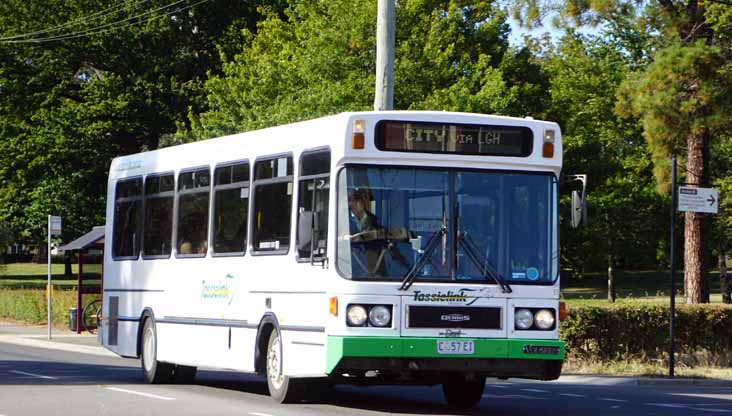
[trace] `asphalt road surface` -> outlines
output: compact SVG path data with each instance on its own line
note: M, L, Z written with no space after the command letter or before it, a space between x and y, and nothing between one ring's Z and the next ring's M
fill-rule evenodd
M640 385L633 379L567 377L558 382L501 381L489 380L479 407L465 413L445 406L440 387L386 386L370 387L338 386L326 391L314 401L293 405L278 405L269 398L264 378L230 372L201 371L193 385L146 385L137 361L119 358L13 345L0 342L0 416L53 415L93 416L108 415L227 415L250 416L403 414L408 415L460 415L464 414L545 416L558 415L619 415L623 416L640 415L732 415L732 387L683 385Z

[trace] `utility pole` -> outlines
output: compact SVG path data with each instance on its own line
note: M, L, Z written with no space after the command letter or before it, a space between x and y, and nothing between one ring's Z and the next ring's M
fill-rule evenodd
M393 73L395 34L395 0L378 0L377 25L376 73L376 78L374 108L375 111L393 110L393 93L394 77Z
M669 326L669 377L674 379L675 375L674 369L675 365L675 348L674 329L675 317L675 285L676 264L675 254L675 228L677 203L677 161L675 153L671 160L672 177L671 190L672 195L671 204L670 237L670 303Z

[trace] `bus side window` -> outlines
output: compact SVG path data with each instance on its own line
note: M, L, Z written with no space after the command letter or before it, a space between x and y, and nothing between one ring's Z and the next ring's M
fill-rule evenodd
M319 150L319 151L304 153L301 159L300 168L300 178L298 192L297 246L297 257L299 261L305 260L309 261L326 258L327 252L327 228L329 205L330 150Z
M238 254L243 255L246 250L249 197L249 163L245 161L234 164L228 164L216 167L214 176L215 180L214 187L214 206L212 244L214 254Z
M116 259L120 258L135 259L138 257L140 250L140 231L142 227L142 178L134 178L117 182L115 190L115 201L113 233L113 257Z
M209 199L210 189L210 172L208 167L192 171L180 172L178 179L178 201L176 247L177 255L204 257L207 252Z
M163 175L159 174L147 176L145 180L143 250L143 256L162 257L168 257L171 252L172 229L173 223L173 200L175 192L173 173Z
M293 184L293 159L291 155L271 157L256 161L254 167L254 178L253 225L252 246L255 253L269 253L286 254L289 250L292 200Z

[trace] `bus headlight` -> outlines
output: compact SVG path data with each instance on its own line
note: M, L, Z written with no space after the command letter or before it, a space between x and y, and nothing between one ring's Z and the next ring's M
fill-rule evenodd
M554 313L547 309L542 309L535 313L535 321L536 327L543 330L551 329L554 325L555 321Z
M388 326L391 322L391 312L388 307L382 305L378 305L372 307L369 312L369 320L370 324L376 327L384 327Z
M526 309L517 309L515 312L515 326L517 329L524 330L531 328L534 322L534 318L533 314L530 310Z
M365 308L361 305L349 305L347 309L347 322L349 326L362 326L366 323L367 317L367 313Z

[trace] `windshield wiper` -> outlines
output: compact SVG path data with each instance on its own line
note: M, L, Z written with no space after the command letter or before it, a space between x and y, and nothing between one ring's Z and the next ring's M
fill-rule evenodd
M512 290L510 286L493 267L490 263L487 258L482 258L474 242L467 232L458 231L457 235L458 245L462 244L464 251L467 256L478 268L483 270L483 277L487 280L488 276L495 281L500 286L503 293L512 293Z
M408 271L403 280L399 290L407 290L413 283L419 271L429 259L440 241L447 233L447 227L443 224L440 229L431 236L424 251L417 260L412 268Z

